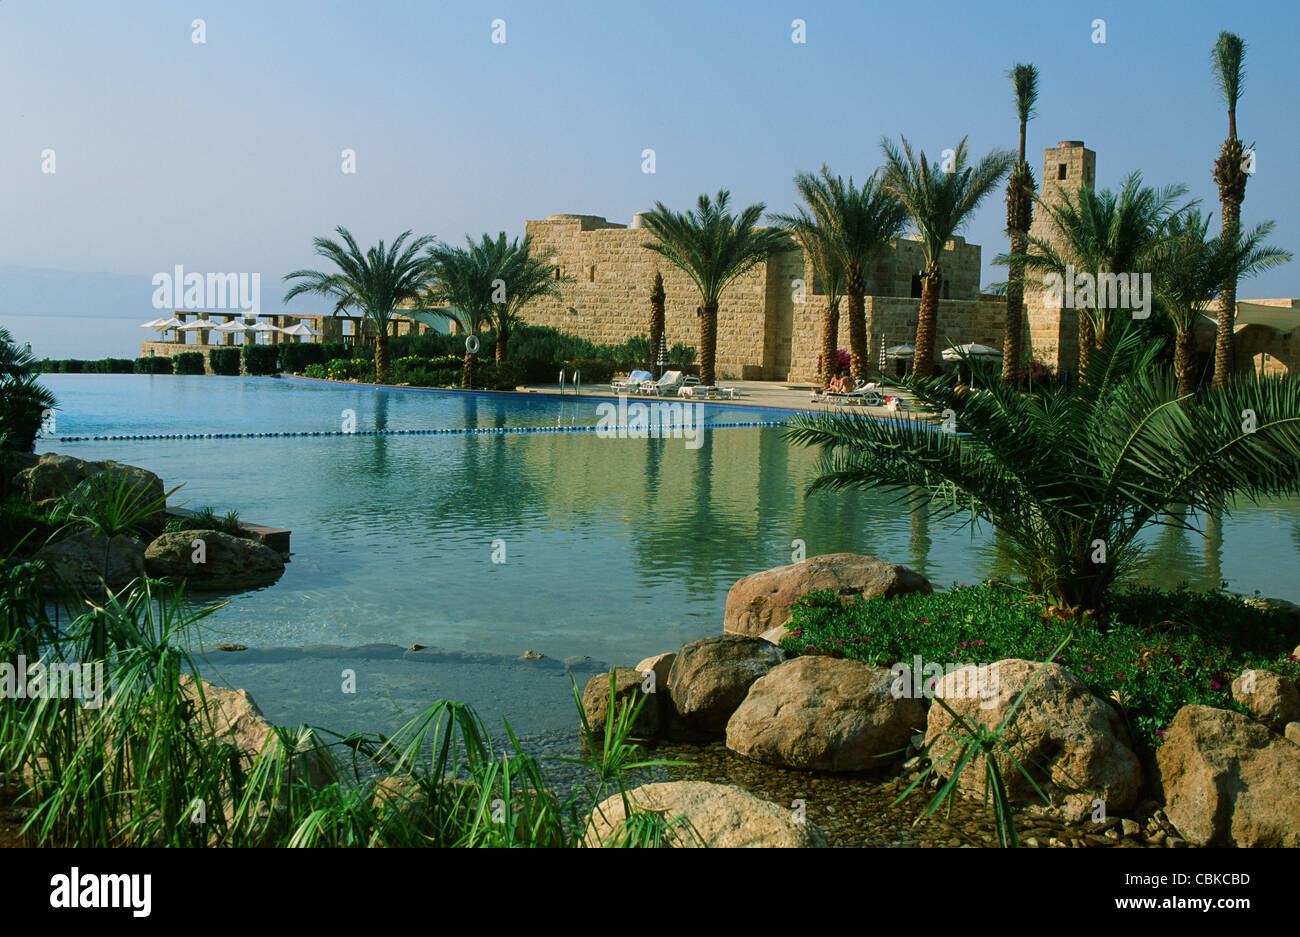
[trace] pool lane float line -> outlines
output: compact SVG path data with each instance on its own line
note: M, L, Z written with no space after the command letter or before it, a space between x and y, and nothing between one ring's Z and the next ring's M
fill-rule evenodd
M56 437L59 443L97 441L157 441L203 439L230 439L369 436L379 437L419 435L526 435L545 433L595 432L601 427L594 425L559 427L458 428L346 431L294 431L227 433L131 434ZM706 430L741 428L764 428L785 426L784 421L756 421L752 422L729 422L709 424L699 428ZM667 435L656 429L646 429L644 438L674 438L673 433L681 431L682 427L671 427Z

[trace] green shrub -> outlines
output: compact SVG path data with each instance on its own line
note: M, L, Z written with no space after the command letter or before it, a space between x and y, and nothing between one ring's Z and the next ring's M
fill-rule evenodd
M239 347L212 348L208 353L209 366L213 374L229 376L238 376L240 372L240 361L241 353Z
M56 399L45 386L38 382L32 370L33 358L26 350L15 343L7 330L0 326L0 450L31 452L35 440L47 418L47 413L56 406ZM0 467L5 477L2 487L8 486L13 473L9 467Z
M354 358L353 359L341 358L331 360L326 364L325 369L329 378L333 380L356 380L364 382L373 382L375 370L373 361L368 359Z
M308 365L323 365L326 360L324 353L324 346L317 343L288 343L277 346L279 350L279 368L286 373L303 374Z
M203 356L200 351L176 353L172 358L174 373L185 375L201 375L205 373Z
M454 356L442 356L432 359L414 356L408 356L393 360L390 367L389 382L399 384L408 384L421 387L442 387L453 386L459 383L462 365L462 361Z
M321 345L323 362L338 359L367 358L373 359L374 349L372 342L358 345L352 345L339 341L333 342L326 342Z
M462 353L464 348L464 336L453 336L439 332L432 331L419 334L410 334L395 336L390 339L390 354L394 359L405 357L438 358Z
M171 358L163 356L154 357L143 357L135 359L134 366L134 373L141 374L173 374L173 363Z
M109 365L109 373L122 374L128 374L133 372L134 362L132 359L113 358L106 359Z
M65 359L61 364L60 369L62 373L83 373L85 370L85 361L77 359Z
M565 366L565 370L569 372L565 379L571 379L572 372L575 368L579 371L581 383L587 385L608 384L612 378L616 366L609 361L592 358L581 358L568 362Z
M252 535L243 528L236 511L232 510L223 517L217 517L214 508L209 506L196 511L193 516L175 518L167 522L163 532L173 532L193 530L214 530L246 539L253 539Z
M316 379L325 379L329 376L324 364L312 363L306 365L303 370L303 376Z
M1289 651L1300 641L1300 626L1281 616L1248 606L1241 598L1222 592L1199 593L1184 588L1171 592L1144 587L1117 593L1108 630L1080 625L1058 661L1104 699L1115 696L1125 708L1137 739L1153 748L1181 706L1195 703L1241 709L1231 700L1231 681L1245 669L1259 666L1300 679L1300 664ZM797 653L830 654L885 667L901 661L911 666L916 654L927 664L970 663L985 664L1008 658L1043 659L1070 631L1068 624L1048 615L1045 604L1020 589L990 582L980 586L959 586L949 592L844 603L834 591L812 591L796 602L782 647Z
M277 373L280 354L280 347L275 345L261 345L249 343L244 345L242 351L242 356L245 372L250 375L265 375Z

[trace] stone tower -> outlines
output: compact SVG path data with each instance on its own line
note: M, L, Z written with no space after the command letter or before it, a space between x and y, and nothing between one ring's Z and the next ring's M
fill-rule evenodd
M1029 329L1029 341L1035 359L1046 362L1061 372L1073 372L1077 369L1079 324L1077 315L1072 312L1064 312L1052 303L1047 294L1034 289L1032 280L1026 284L1025 302ZM1076 192L1081 185L1092 191L1095 186L1096 153L1085 147L1083 141L1067 140L1045 150L1039 197L1049 203L1056 203L1063 191ZM1054 226L1041 206L1036 206L1030 234L1054 244Z

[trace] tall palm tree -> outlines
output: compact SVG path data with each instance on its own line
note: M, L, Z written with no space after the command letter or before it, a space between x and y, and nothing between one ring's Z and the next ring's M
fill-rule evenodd
M455 322L467 338L462 375L462 386L467 389L473 388L477 369L478 350L470 351L468 337L477 336L493 322L499 303L493 303L494 292L499 296L497 282L506 270L507 245L503 235L495 241L485 234L478 244L466 235L466 247L455 247L441 242L428 248L429 278L427 290L420 298L420 307Z
M1042 275L1045 284L1050 277L1059 277L1062 287L1072 276L1091 275L1099 286L1106 275L1151 272L1156 251L1166 238L1167 221L1175 214L1191 207L1175 209L1175 202L1187 193L1186 187L1179 185L1154 188L1143 186L1140 172L1127 176L1119 193L1106 189L1096 193L1083 184L1075 192L1063 191L1051 202L1036 194L1035 204L1048 215L1054 228L1053 237L1027 236L1028 251L1021 255L999 255L993 262L1003 264L1020 263L1026 271ZM1104 301L1100 289L1093 289L1089 300L1082 292L1076 301L1079 317L1079 373L1084 375L1089 354L1105 339L1106 332L1119 313L1131 314L1131 309L1121 310Z
M1198 398L1194 407L1183 406L1171 369L1155 362L1158 351L1133 324L1120 322L1089 359L1087 380L1071 388L1026 396L995 382L975 390L958 390L941 378L910 378L900 382L933 411L952 409L963 434L941 433L926 421L874 419L864 415L807 413L795 418L790 436L798 443L823 447L823 457L811 489L887 489L903 495L918 485L939 498L949 512L989 521L1006 536L1016 568L1038 592L1063 609L1104 611L1108 587L1142 557L1139 535L1150 523L1179 523L1172 506L1184 504L1202 513L1226 512L1238 497L1250 499L1300 492L1300 476L1293 467L1300 456L1300 382L1288 378L1245 375ZM1241 432L1241 413L1249 408L1262 416L1255 433ZM1096 540L1105 541L1105 560L1096 561Z
M1293 256L1289 251L1263 243L1274 227L1273 221L1264 223L1238 236L1207 238L1211 218L1195 210L1171 218L1167 225L1167 240L1156 249L1154 268L1154 288L1176 331L1174 363L1180 395L1193 394L1196 388L1194 329L1201 315L1208 311L1226 279L1239 280L1291 260Z
M317 254L333 263L337 271L297 270L285 275L285 281L300 280L284 295L285 302L304 293L323 295L335 301L335 314L346 308L358 308L363 318L374 326L376 333L374 358L377 380L381 382L386 378L389 361L389 329L394 311L401 304L416 300L428 277L428 260L422 253L435 239L431 236L421 236L407 243L412 231L403 232L387 250L383 241L363 253L348 230L340 226L336 230L344 244L324 238L314 238L313 243Z
M660 254L684 271L696 285L701 297L700 382L707 387L715 383L717 324L721 294L729 284L775 253L790 246L788 233L779 229L756 229L755 225L766 207L761 203L750 205L736 217L727 211L731 193L721 189L713 201L706 193L699 196L696 209L678 214L657 201L654 210L643 215L644 225L658 239L642 245Z
M821 283L826 300L822 321L820 382L826 387L836 375L838 363L838 327L840 315L840 303L845 289L846 271L834 230L827 224L820 222L800 205L795 215L774 215L772 220L788 229L803 248L806 256L812 265L815 279Z
M925 260L923 287L914 346L914 373L919 377L928 377L934 373L934 354L942 273L941 260L944 246L965 224L981 201L989 195L1012 168L1015 154L1005 150L993 150L972 166L967 165L967 139L963 138L954 152L951 172L944 172L939 164L931 164L923 151L916 157L906 138L902 138L902 150L886 139L882 141L886 162L883 186L902 202L919 233Z
M1019 142L1018 159L1011 173L1007 189L1007 226L1012 256L1026 253L1026 236L1032 222L1035 181L1026 157L1026 141L1027 123L1033 116L1038 93L1038 72L1033 64L1016 64L1009 74L1013 85L1017 115L1019 119ZM1023 264L1016 262L1010 265L1007 289L1007 299L1002 368L1002 383L1009 387L1013 383L1022 358L1022 333L1024 278Z
M1248 178L1245 163L1244 148L1237 135L1236 111L1244 80L1244 41L1234 34L1224 31L1220 35L1212 52L1212 65L1219 90L1228 111L1229 132L1214 167L1213 177L1220 194L1222 234L1225 241L1231 240L1240 227L1240 211ZM1227 382L1233 367L1233 338L1237 281L1230 273L1223 282L1217 318L1214 383L1221 386Z
M801 173L795 177L795 184L804 203L794 215L774 215L775 220L791 229L808 250L800 229L810 234L814 226L822 243L822 265L842 269L843 292L848 297L851 367L855 379L865 381L875 367L874 324L867 321L865 312L866 274L869 264L905 227L907 213L901 202L881 186L878 174L872 174L859 189L850 177L846 182L823 165L819 174ZM826 382L835 373L838 345L838 298L837 294L828 309L834 330L830 336L823 330L823 366ZM824 272L822 277L830 301L829 283ZM814 253L813 259L815 268L818 260Z
M650 295L651 315L649 334L651 346L653 376L656 381L662 376L659 372L658 359L661 344L665 341L664 337L666 329L665 316L665 306L666 296L661 272L656 270Z
M508 343L513 327L521 321L523 307L534 300L546 296L560 297L559 284L568 280L557 275L557 268L551 261L553 254L549 252L539 255L534 255L531 236L525 235L522 242L517 239L507 243L505 232L500 232L495 242L483 235L481 248L488 256L499 259L498 278L501 282L501 293L494 293L491 318L495 340L495 359L498 364L508 360Z

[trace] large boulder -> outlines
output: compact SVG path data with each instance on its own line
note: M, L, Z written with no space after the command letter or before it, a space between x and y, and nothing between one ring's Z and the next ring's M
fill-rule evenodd
M273 726L265 719L259 707L245 690L218 687L200 678L197 685L192 675L181 674L181 690L194 705L203 726L218 740L232 744L252 761L265 749L269 756L276 752L280 741ZM317 753L310 740L301 738L291 765L292 771L301 773L312 786L321 787L337 781L333 768L328 761Z
M1233 681L1231 689L1234 700L1248 708L1254 718L1276 732L1284 733L1287 724L1300 719L1300 690L1291 678L1263 669L1247 670Z
M738 787L697 781L678 781L647 784L627 793L635 810L660 813L670 822L683 817L685 822L675 825L667 838L672 847L753 848L819 848L827 845L824 835L817 826L792 810L760 799ZM596 805L587 829L586 841L589 846L608 846L626 815L622 796L616 795Z
M939 679L934 693L962 718L992 729L1000 725L1036 673L1042 668L1001 739L1065 819L1075 822L1091 814L1094 800L1105 800L1107 813L1118 813L1136 804L1142 785L1142 772L1123 717L1110 703L1095 696L1077 677L1058 664L1006 658L981 671L975 664L959 668ZM946 733L954 730L954 718L937 703L929 708L925 740L931 761L937 764L959 744ZM996 761L1012 803L1042 806L1043 802L1005 750L999 749ZM982 757L976 758L963 771L958 786L967 793L983 796L986 772Z
M673 710L683 727L691 732L712 735L722 735L731 716L740 705L753 683L787 658L783 650L759 639L731 634L700 639L685 645L678 651L669 674L668 684Z
M635 668L644 678L647 672L653 672L655 679L656 691L666 695L672 666L676 658L675 652L668 652L643 659Z
M1200 846L1263 846L1300 847L1300 748L1241 713L1199 705L1187 705L1177 713L1156 756L1158 779L1165 798L1165 815L1187 841Z
M863 554L841 553L814 557L795 564L774 568L745 577L736 582L729 591L724 616L724 632L757 637L790 621L792 603L811 590L831 590L845 597L873 598L932 592L931 585L925 577L904 566L888 563Z
M808 770L856 771L880 768L888 763L887 755L906 748L910 737L925 726L927 701L921 698L895 697L891 692L893 678L890 671L851 660L815 656L798 658L778 665L752 684L746 697L727 724L727 748L760 762Z
M67 587L80 591L101 591L101 579L115 591L146 572L144 542L126 535L116 535L107 543L107 557L105 538L95 531L82 531L44 546L37 551L34 558L45 562L56 578Z
M642 688L645 678L639 669L616 668L613 672L615 680L614 699L620 707L625 704L634 704L642 697L650 695L642 705L632 726L633 737L645 740L653 739L658 733L660 724L660 695L667 690L660 688L652 695L644 693ZM600 673L591 677L583 691L582 702L588 724L594 733L604 734L609 716L610 702L610 673Z
M160 501L164 496L163 483L157 475L142 468L109 460L88 462L71 456L49 453L42 456L36 464L18 473L15 480L32 502L41 503L59 499L87 479L108 472L128 475L131 487L151 499Z
M1300 624L1300 606L1290 601L1278 598L1255 596L1244 598L1245 604L1273 614L1286 620L1293 624Z
M265 586L278 580L285 570L285 563L280 554L256 540L238 537L214 530L188 530L161 534L150 543L143 554L149 575L187 580L192 589L214 591L235 591Z

